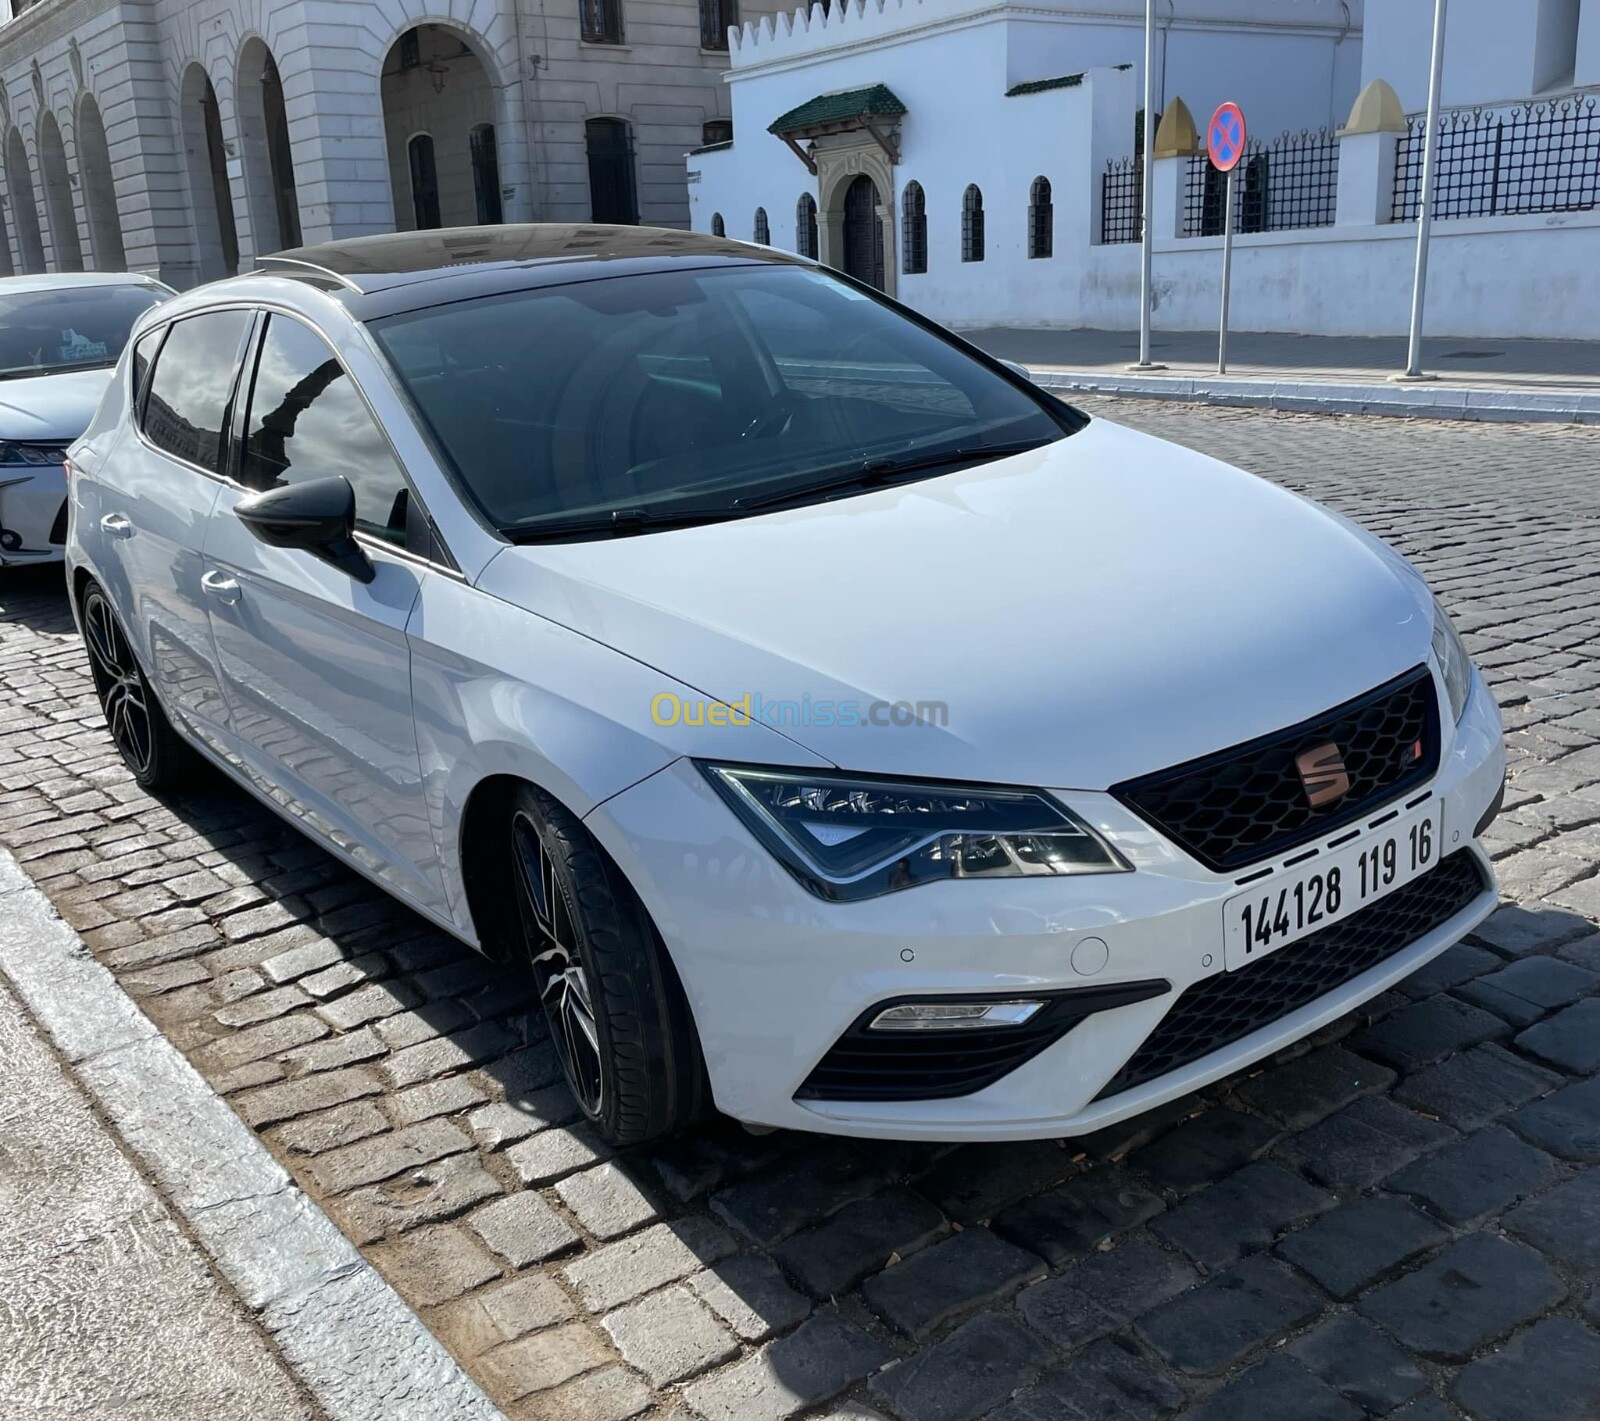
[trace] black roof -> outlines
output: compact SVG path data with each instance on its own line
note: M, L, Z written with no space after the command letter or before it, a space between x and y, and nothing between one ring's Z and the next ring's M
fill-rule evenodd
M294 248L259 259L262 272L322 277L332 285L366 296L454 276L503 274L549 268L569 269L599 262L626 263L631 270L659 269L689 258L701 265L731 259L740 262L793 260L780 252L699 233L651 227L592 224L508 224L374 235ZM596 273L573 270L569 280L587 279ZM543 280L564 278L556 271L540 270Z

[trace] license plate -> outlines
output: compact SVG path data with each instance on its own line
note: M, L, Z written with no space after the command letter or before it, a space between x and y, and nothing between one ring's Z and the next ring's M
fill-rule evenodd
M1358 839L1291 871L1282 873L1227 901L1225 909L1225 968L1230 971L1240 969L1311 933L1342 920L1429 870L1438 860L1442 843L1441 806L1436 802L1410 816L1401 817Z

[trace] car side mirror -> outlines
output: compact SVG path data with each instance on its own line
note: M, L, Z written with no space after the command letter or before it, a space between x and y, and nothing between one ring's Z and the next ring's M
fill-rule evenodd
M355 494L347 478L335 476L292 483L241 499L235 506L235 514L256 538L270 546L305 550L364 583L371 583L377 571L354 538Z

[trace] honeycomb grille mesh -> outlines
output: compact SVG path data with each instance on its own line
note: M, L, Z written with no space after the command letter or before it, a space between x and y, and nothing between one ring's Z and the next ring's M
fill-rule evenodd
M1436 868L1344 920L1312 934L1249 967L1208 977L1184 991L1148 1038L1096 1098L1103 1099L1161 1077L1245 1037L1353 980L1413 943L1470 904L1487 885L1474 855L1463 850L1442 861Z
M1437 701L1430 673L1424 665L1368 694L1289 730L1113 787L1116 796L1210 868L1226 873L1282 852L1343 825L1432 776L1437 766L1440 740ZM1331 742L1340 748L1351 787L1338 803L1318 809L1309 805L1295 759L1300 753Z

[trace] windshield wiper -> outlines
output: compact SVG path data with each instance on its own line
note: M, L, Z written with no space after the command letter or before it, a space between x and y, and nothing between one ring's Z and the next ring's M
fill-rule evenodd
M12 368L0 370L0 380L16 379L108 368L116 362L105 360L90 361L51 365L40 365Z
M1045 438L1008 443L947 449L900 458L874 457L850 466L837 477L753 498L735 499L734 507L743 511L763 510L825 494L855 488L874 488L894 482L902 477L960 465L971 465L1031 451L1053 441Z
M511 527L504 530L513 541L519 544L582 538L594 534L617 537L726 520L740 516L744 510L726 505L718 505L711 508L685 509L654 509L643 507L615 509L587 515L548 518L520 527Z

